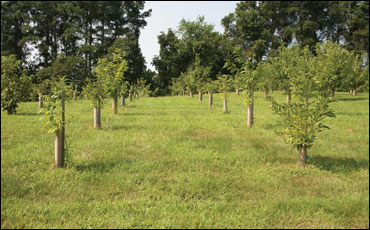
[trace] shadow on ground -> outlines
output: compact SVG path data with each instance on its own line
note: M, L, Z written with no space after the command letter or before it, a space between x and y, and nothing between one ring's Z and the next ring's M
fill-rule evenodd
M128 164L128 165L132 164L132 160L128 158L122 158L118 159L112 159L107 162L105 161L101 161L85 162L74 166L76 170L80 172L87 171L93 171L99 173L104 173L109 171L116 167L120 167L123 164Z
M336 157L320 156L314 156L309 160L309 164L313 165L321 169L333 172L342 172L346 173L363 169L369 169L369 160L367 159L361 159L357 160L353 158Z
M337 102L338 101L356 101L369 100L369 98L359 97L355 97L351 98L335 98Z

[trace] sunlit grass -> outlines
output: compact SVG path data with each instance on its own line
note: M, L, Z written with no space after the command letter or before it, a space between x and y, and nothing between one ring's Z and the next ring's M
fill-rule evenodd
M243 104L243 97L231 92L228 96L228 114L223 114L221 95L215 95L213 108L209 108L207 94L200 103L197 97L191 98L187 96L147 98L127 102L127 106L119 108L117 116L112 114L110 99L102 110L102 130L93 129L93 110L90 101L80 100L66 103L66 115L67 167L63 169L53 169L54 153L54 136L41 129L43 122L39 120L37 102L20 103L16 116L1 112L1 228L369 228L369 94L360 94L354 97L348 93L336 93L336 102L330 104L338 117L324 120L331 129L320 132L312 149L308 151L309 158L307 167L297 167L298 152L274 132L281 128L278 115L273 114L261 92L257 92L255 104L255 123L252 129L247 128L247 109ZM283 102L285 97L279 92L273 92Z

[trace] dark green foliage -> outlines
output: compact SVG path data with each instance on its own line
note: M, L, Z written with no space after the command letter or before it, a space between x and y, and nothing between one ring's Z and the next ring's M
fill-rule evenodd
M12 114L16 113L16 108L18 107L18 103L25 100L30 94L31 86L31 80L29 76L27 76L26 70L22 68L21 61L16 59L16 55L12 55L8 56L1 56L1 106L4 111L7 111L8 114Z
M151 10L144 11L145 2L135 1L66 1L34 1L30 2L14 1L1 1L1 52L5 55L16 54L18 60L22 60L23 67L33 68L36 72L52 66L52 70L45 71L42 75L42 80L49 79L54 75L66 75L70 83L80 91L85 82L86 77L92 77L92 67L97 64L97 60L107 54L108 48L113 45L114 41L119 38L124 38L130 59L130 83L146 75L146 66L138 43L141 29L146 25L146 18L150 16ZM35 63L26 62L32 44L38 52L33 58ZM65 69L69 65L73 67L69 70Z

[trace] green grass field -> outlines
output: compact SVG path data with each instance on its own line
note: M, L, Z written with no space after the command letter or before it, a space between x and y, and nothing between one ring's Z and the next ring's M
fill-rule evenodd
M273 113L261 92L257 92L255 99L255 123L252 129L247 128L247 109L243 104L243 97L230 92L228 103L229 113L223 115L221 95L214 95L214 108L208 109L208 94L200 102L197 97L180 96L136 99L119 108L117 116L112 114L110 99L102 110L102 130L93 129L93 109L90 101L82 100L67 102L66 109L67 168L63 169L54 169L54 136L41 129L43 121L38 118L38 102L21 103L15 116L1 112L1 228L369 228L369 94L359 94L355 97L347 93L336 93L336 102L330 104L337 117L323 120L331 129L320 132L312 149L308 151L308 164L304 167L298 167L298 152L275 133L282 126L277 115ZM285 98L280 92L273 92L283 102Z

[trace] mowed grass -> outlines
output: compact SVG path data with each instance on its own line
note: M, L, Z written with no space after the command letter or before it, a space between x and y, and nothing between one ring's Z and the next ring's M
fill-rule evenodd
M331 104L337 117L325 119L325 123L332 129L320 132L312 150L308 151L309 159L306 167L297 166L298 152L274 132L282 128L277 115L273 113L261 92L257 92L255 98L255 126L251 129L247 128L247 110L243 103L243 97L231 92L228 96L228 113L223 115L221 95L215 95L213 108L208 108L208 96L204 95L203 101L199 101L197 95L192 98L181 96L136 99L119 108L117 116L112 114L110 99L102 110L102 130L93 129L93 109L90 101L82 100L66 103L66 115L67 167L63 169L53 169L54 155L54 136L41 129L43 121L39 119L37 102L21 103L15 116L1 112L1 228L369 228L369 94L360 94L355 97L345 92L336 94L337 101ZM284 102L285 97L279 92L274 92L273 96Z

